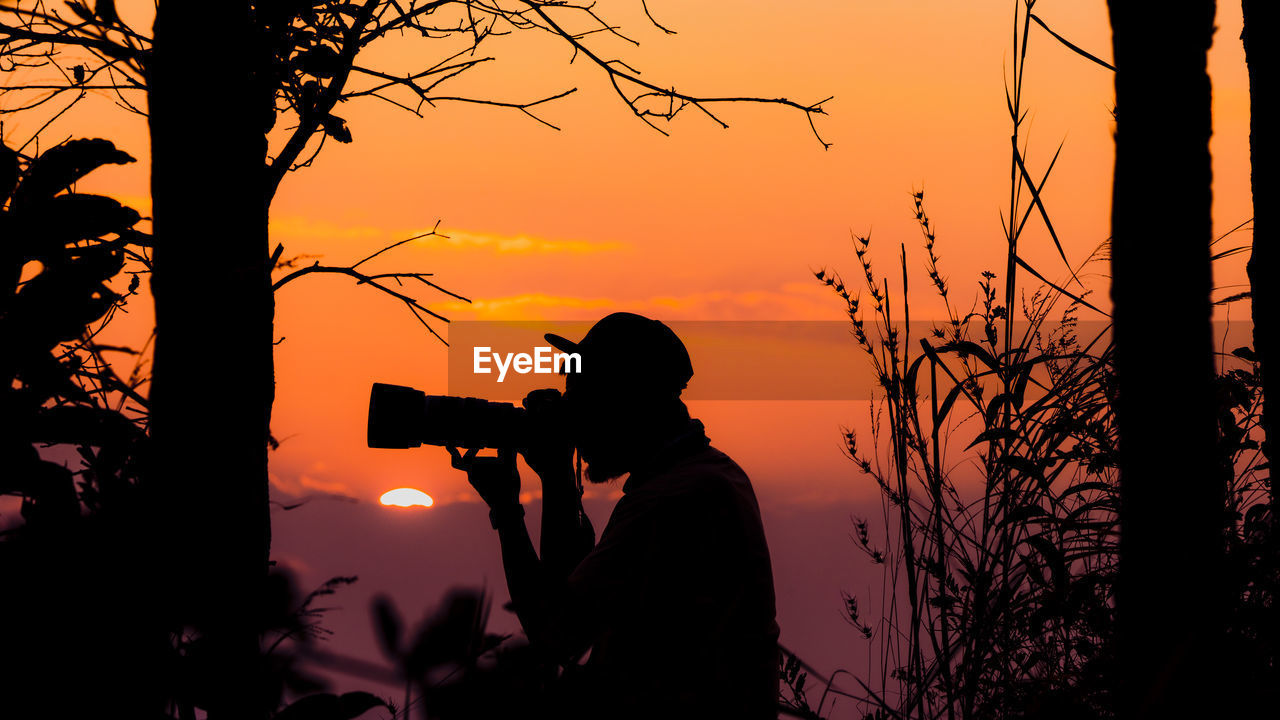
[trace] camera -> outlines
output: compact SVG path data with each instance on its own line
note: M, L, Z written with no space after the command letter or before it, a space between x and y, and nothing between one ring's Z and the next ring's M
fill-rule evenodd
M369 447L403 449L426 445L484 448L524 447L528 434L527 412L523 408L507 403L494 402L476 398L428 395L411 387L374 383L371 390L368 419L367 440Z

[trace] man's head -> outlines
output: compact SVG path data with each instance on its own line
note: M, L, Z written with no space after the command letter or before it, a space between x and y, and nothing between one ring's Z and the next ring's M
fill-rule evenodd
M602 318L576 343L554 334L546 334L545 339L559 350L581 355L581 372L567 376L565 399L574 442L588 465L588 480L602 483L627 472L666 439L684 428L689 416L679 396L694 373L686 347L674 332L661 322L635 314L619 312Z

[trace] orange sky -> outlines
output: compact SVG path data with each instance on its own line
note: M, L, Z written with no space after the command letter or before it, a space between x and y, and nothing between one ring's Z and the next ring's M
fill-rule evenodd
M650 0L649 9L678 36L645 27L638 2L601 2L602 11L635 31L639 49L596 40L658 82L695 93L785 95L806 103L834 95L817 127L833 148L824 152L799 112L772 107L722 107L728 132L691 112L677 119L666 138L639 123L611 93L599 71L577 62L555 41L503 38L490 49L499 60L458 81L454 93L524 100L578 86L579 92L546 108L542 116L564 129L555 132L511 110L455 104L427 110L423 119L371 100L341 108L356 142L327 144L316 165L287 177L272 210L272 236L289 254L320 254L326 263L347 264L439 222L449 239L414 242L388 254L370 269L432 271L444 286L477 300L471 307L423 293L430 306L455 319L594 319L621 308L671 320L841 319L842 305L812 279L811 270L830 265L856 276L847 233L872 231L881 271L892 271L899 242L906 242L913 270L921 271L920 235L910 214L910 191L923 187L955 298L967 299L982 269L1004 270L1000 210L1008 202L1009 128L1001 79L1011 60L1012 0L804 0L786 3ZM445 349L395 302L341 277L312 276L283 288L277 298L277 399L272 429L284 443L271 459L274 487L287 493L338 492L371 502L389 488L408 484L434 495L439 507L474 495L441 450L394 451L363 448L367 394L373 380L413 385L429 392L445 392ZM1078 263L1109 234L1112 76L1033 27L1024 105L1029 108L1030 166L1038 176L1061 140L1066 145L1044 197L1070 258ZM839 426L866 427L867 403L716 403L694 404L712 439L750 472L770 518L794 506L866 501L876 493L840 454ZM1211 66L1215 96L1215 226L1224 231L1249 218L1246 73L1239 41L1239 6L1221 3ZM47 138L106 136L141 160L137 165L98 171L79 189L114 195L147 209L146 122L95 96L50 127ZM1111 57L1105 0L1041 0L1036 10L1055 30L1104 59ZM114 325L112 340L141 345L150 324L145 297ZM1065 274L1045 234L1037 228L1027 235L1025 257L1055 279ZM408 70L428 45L406 42L378 48L367 64ZM47 118L32 114L4 119L5 137L24 139ZM1243 255L1216 269L1219 286L1243 281ZM913 320L938 314L932 296L913 290ZM1087 274L1095 305L1106 302L1105 265ZM135 0L124 15L142 19L150 0Z
M680 33L670 37L643 25L635 3L614 3L605 10L636 31L640 49L601 42L658 81L705 93L783 95L809 102L834 94L818 129L834 147L823 152L799 112L773 107L725 107L728 132L693 114L680 117L665 138L632 118L592 67L567 64L568 54L552 39L502 38L490 50L499 60L458 81L457 93L523 100L575 86L580 90L542 113L564 129L558 133L509 110L457 104L428 109L423 120L374 100L341 107L356 140L351 146L329 142L316 165L289 176L272 210L273 242L342 265L439 222L449 238L414 242L383 257L376 270L432 270L442 284L477 301L470 307L426 294L431 306L457 319L590 319L623 308L669 319L840 319L841 306L810 278L810 269L825 266L854 270L847 232L873 230L883 271L889 271L901 240L920 267L920 239L909 212L909 192L922 186L938 233L944 271L962 299L983 269L1003 269L999 210L1007 203L1008 125L1001 78L1010 61L1011 2L876 2L724 3L650 3L655 15ZM371 499L393 483L412 483L443 499L465 495L467 487L435 456L363 449L362 427L368 383L380 379L444 393L444 350L395 302L340 277L311 277L283 289L278 298L276 434L287 439L272 465L281 488L332 489ZM1030 165L1038 175L1059 141L1067 141L1045 197L1072 262L1078 262L1108 234L1111 75L1034 28L1026 84ZM1215 92L1216 225L1225 230L1248 218L1247 81L1238 40L1238 8L1222 6L1212 64ZM92 134L110 137L143 161L134 166L97 172L86 189L115 193L146 207L146 134L143 120L94 98L53 126L50 134ZM820 454L832 488L847 487L832 422L858 422L865 407L825 407L818 418L790 424L785 444ZM1057 31L1105 59L1110 53L1104 1L1040 3L1036 11ZM695 408L701 415L726 415L712 435L769 475L780 468L743 437L771 416L814 413L767 404L748 408ZM367 64L406 70L430 46L397 41L374 51ZM1035 228L1024 242L1026 258L1056 278L1064 274L1043 231ZM44 120L33 115L7 119L5 132L18 137ZM938 313L932 296L913 292L915 318ZM1093 266L1094 302L1105 301L1105 266ZM1219 283L1240 282L1242 261L1220 269ZM145 326L146 309L135 302L136 326Z

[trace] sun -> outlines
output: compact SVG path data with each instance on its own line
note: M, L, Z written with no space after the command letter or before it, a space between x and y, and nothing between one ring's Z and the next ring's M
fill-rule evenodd
M386 506L407 507L419 506L424 507L431 507L435 501L423 491L413 488L401 487L386 492L380 498L381 504Z

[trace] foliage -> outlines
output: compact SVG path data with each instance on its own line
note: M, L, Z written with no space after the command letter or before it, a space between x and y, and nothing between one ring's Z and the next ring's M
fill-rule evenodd
M1082 323L1079 313L1093 309L1086 292L1069 290L1080 268L1065 267L1071 280L1057 285L1022 259L1019 249L1030 219L1037 218L1066 262L1042 193L1058 155L1036 183L1018 139L1027 112L1022 108L1022 82L1032 21L1076 54L1113 69L1063 38L1032 12L1035 0L1017 2L1012 78L1007 94L1012 136L1010 204L1003 217L1007 251L1003 288L994 272L983 272L972 308L958 310L939 264L937 236L920 191L914 193L912 211L923 235L926 274L948 317L923 329L909 321L907 251L902 245L900 293L872 268L870 237L852 238L868 300L829 270L814 274L844 301L854 336L878 374L880 394L873 415L873 448L863 451L853 433L846 433L848 456L880 488L886 509L883 540L874 540L867 520L856 520L853 538L872 563L884 567L885 603L876 618L865 617L856 597L845 596L848 619L879 652L883 674L857 679L861 693L824 693L818 712L830 695L855 697L864 718L1113 718L1116 705L1115 595L1119 525L1115 375L1108 321ZM1229 558L1230 653L1236 686L1221 690L1254 707L1275 706L1280 566L1268 493L1270 471L1259 449L1261 394L1256 358L1247 346L1219 358L1219 462L1230 479L1222 531ZM1018 274L1026 272L1041 284L1030 296L1019 290ZM1214 252L1215 261L1239 252L1235 248ZM1195 623L1195 608L1187 608L1187 623ZM1172 577L1169 602L1178 602ZM1105 242L1089 260L1106 254Z
M616 96L641 121L665 135L659 123L669 122L686 109L694 109L721 127L729 127L718 115L720 105L748 103L783 106L802 113L820 143L813 116L825 114L824 102L802 103L784 98L720 97L691 94L669 83L655 82L615 54L610 42L634 46L640 44L592 3L531 0L504 4L457 0L363 0L275 0L245 3L251 14L256 43L245 51L254 53L256 91L263 99L263 132L275 130L268 166L270 195L288 171L309 165L327 140L352 143L354 132L338 110L341 104L363 98L374 98L419 116L441 104L468 103L515 110L553 129L560 129L539 114L545 105L578 91L575 87L529 99L511 100L473 96L450 90L473 70L498 60L487 53L496 38L515 33L547 38L598 70ZM55 69L58 82L12 83L8 92L28 91L25 101L0 112L21 112L70 94L73 103L92 89L112 92L121 106L136 111L136 92L148 92L148 64L153 61L152 38L122 19L112 2L51 4L38 0L20 0L0 9L10 21L0 23L0 56L9 60L0 70L37 67ZM372 47L407 42L420 41L413 65L400 67L364 62ZM640 4L653 30L673 34L649 13L642 0Z
M845 435L849 456L880 488L887 505L884 544L873 542L866 520L855 523L856 543L873 563L883 565L887 598L878 621L863 618L855 597L846 597L848 620L881 651L883 677L861 680L863 707L894 717L1108 716L1117 518L1113 371L1107 328L1081 334L1080 308L1096 309L1085 296L1053 283L1021 258L1018 247L1032 218L1039 219L1065 263L1066 258L1041 194L1057 159L1056 153L1038 183L1031 174L1018 138L1026 115L1022 98L1033 2L1026 2L1015 20L1013 68L1006 95L1012 131L1011 188L1003 229L1008 248L1003 288L995 272L982 272L975 302L968 311L957 307L939 265L936 231L925 209L923 190L913 193L913 213L924 239L926 273L947 317L923 330L910 322L907 251L901 246L900 311L895 316L890 282L872 269L870 236L852 239L872 308L835 273L820 271L815 275L844 301L855 339L871 360L882 394L873 417L873 452L863 452L851 431ZM1018 291L1018 272L1027 271L1044 285L1029 297ZM949 445L963 441L965 461L957 461Z
M391 661L406 690L402 718L410 718L421 705L423 717L471 719L525 716L538 717L555 702L555 666L524 640L510 641L510 636L487 633L490 600L485 590L454 588L446 593L439 607L429 611L414 629L407 628L394 604L385 595L374 598L371 608L377 637L384 656Z
M147 271L150 237L134 228L141 216L111 198L74 192L76 181L103 165L131 163L134 159L105 140L71 140L31 159L0 145L0 248L4 285L0 292L0 343L7 349L0 359L0 411L4 425L15 430L4 437L1 463L7 472L0 493L22 497L22 516L29 522L64 522L80 516L82 502L88 511L102 510L127 493L136 479L138 450L143 445L147 402L137 391L139 375L122 380L102 355L107 352L134 353L131 349L99 345L95 338L139 285L139 273ZM75 447L86 467L77 474L54 460L42 459L36 445ZM127 262L133 267L127 291L119 293L108 285L124 271Z
M6 647L26 657L24 672L7 675L5 702L21 712L29 701L44 702L39 695L48 679L79 675L84 707L140 710L161 702L185 717L205 698L201 636L163 606L165 570L154 565L153 517L138 475L147 458L145 365L136 362L129 378L120 378L104 353L141 354L137 350L100 344L96 338L138 288L140 276L150 270L151 237L136 228L141 215L111 198L75 192L75 182L104 165L131 163L134 159L104 139L71 140L31 158L0 144L0 251L5 285L0 300L0 370L0 420L9 431L0 440L0 494L21 498L20 522L6 521L0 533L0 565L6 569L6 588L0 612L13 629ZM259 620L263 644L262 698L269 708L280 707L289 692L295 697L323 689L324 683L299 669L297 649L325 635L316 601L356 578L335 578L300 599L290 575L272 573ZM334 714L324 698L294 703L280 716L292 718L352 718L373 706L358 693L334 700L353 715ZM130 670L170 681L167 687L146 691ZM128 276L127 290L113 290Z
M951 319L932 328L911 353L911 325L891 315L889 285L872 270L869 238L853 239L873 306L871 323L839 275L823 269L815 275L845 301L857 340L872 361L882 389L873 424L874 453L862 452L853 433L845 434L849 456L880 488L887 508L883 542L874 542L867 520L856 521L853 536L870 562L884 566L888 600L878 619L865 619L854 596L846 596L848 620L880 650L887 677L861 680L863 707L890 717L935 718L1111 718L1115 700L1114 610L1119 506L1114 415L1115 385L1107 327L1082 337L1078 301L1069 301L1057 324L1048 322L1057 292L1040 290L1023 302L1021 324L1010 320L989 272L983 274L973 311L958 313L946 302ZM1225 688L1246 706L1264 707L1277 700L1280 565L1269 497L1269 468L1260 450L1261 387L1254 352L1243 346L1219 358L1219 460L1230 479L1222 531L1228 554L1229 640L1235 687ZM933 231L920 193L914 194L915 213L926 240L927 266L935 289L945 301L949 292L938 270ZM962 462L947 451L959 440L964 446Z
M836 274L820 270L817 278L844 298L857 340L871 359L883 393L873 426L873 440L887 452L864 454L852 432L845 434L849 456L882 490L889 520L884 545L873 542L865 519L855 525L857 544L873 563L884 564L889 605L878 622L862 618L855 597L846 598L849 621L881 647L888 673L877 690L866 686L867 698L892 713L920 717L1018 717L1049 701L1060 712L1070 706L1089 716L1105 716L1114 565L1106 561L1114 554L1116 529L1115 432L1109 410L1113 388L1109 347L1102 335L1079 339L1076 302L1070 302L1057 323L1049 322L1056 294L1039 292L1024 300L1021 321L1016 323L999 297L993 272L983 273L974 310L957 311L938 269L934 234L919 191L914 196L916 216L925 237L929 273L950 319L933 327L925 338L910 336L918 328L892 316L889 285L872 270L869 237L853 240L872 303L873 326L861 315L861 302ZM974 453L972 463L956 463L947 449L958 435Z

